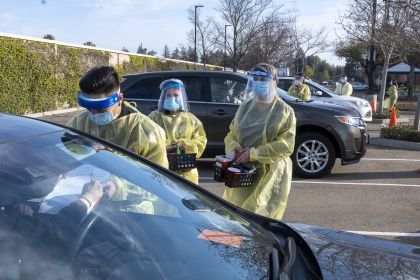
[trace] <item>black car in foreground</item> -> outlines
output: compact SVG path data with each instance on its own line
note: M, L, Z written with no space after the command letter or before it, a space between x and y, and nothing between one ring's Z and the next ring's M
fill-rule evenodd
M136 103L139 110L147 115L152 111L157 109L157 105L160 94L159 85L164 79L177 78L184 82L188 96L190 109L202 122L207 135L208 141L206 155L224 154L224 138L228 132L229 126L240 103L244 101L242 97L246 87L248 76L239 73L211 71L164 71L162 72L151 72L127 75L121 86L125 99ZM289 96L285 91L278 89L281 97L294 109L297 120L297 128L295 150L292 156L295 175L306 178L317 178L329 173L335 164L336 158L340 158L343 165L357 163L365 155L368 137L365 123L358 112L353 108L321 102L311 101L300 101Z
M173 173L117 146L70 129L32 119L0 114L0 223L0 279L177 279L181 280L206 279L416 279L420 276L420 248L369 237L323 229L302 224L286 223L258 216L236 207ZM78 212L60 216L64 208L79 198L84 184L97 180L103 184L113 182L117 190L111 197L102 199L80 223L76 223Z

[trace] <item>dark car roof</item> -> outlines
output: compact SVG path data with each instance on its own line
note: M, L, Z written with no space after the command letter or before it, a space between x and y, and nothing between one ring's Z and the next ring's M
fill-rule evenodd
M236 72L220 71L200 70L170 70L168 71L159 71L145 72L141 72L124 75L124 78L129 78L143 76L153 76L157 75L162 76L162 75L181 74L191 74L198 75L219 74L232 74L240 76L246 75Z
M1 129L0 138L0 144L7 142L13 141L17 139L28 138L32 137L51 133L64 130L63 128L47 123L38 121L30 118L10 115L0 113L0 125Z
M246 75L241 73L236 72L218 71L193 70L172 70L170 71L161 71L145 72L141 72L124 75L125 81L121 85L121 89L123 90L129 87L135 83L139 80L148 77L153 77L157 76L158 77L175 75L179 76L180 75L184 76L191 75L199 76L220 75L220 76L225 75L235 75L239 77L246 77Z

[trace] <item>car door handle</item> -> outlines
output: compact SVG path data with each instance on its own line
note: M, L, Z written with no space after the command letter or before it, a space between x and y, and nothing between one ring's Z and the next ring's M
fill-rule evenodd
M212 114L220 115L221 116L228 114L229 113L225 111L222 109L218 109L220 110L213 111Z

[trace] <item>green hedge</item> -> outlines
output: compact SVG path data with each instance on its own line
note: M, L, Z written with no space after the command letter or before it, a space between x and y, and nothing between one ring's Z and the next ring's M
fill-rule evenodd
M414 142L420 142L420 131L415 130L413 126L404 125L406 126L395 126L391 128L382 128L381 131L381 138L400 140Z
M385 110L381 113L377 112L373 112L373 116L372 114L373 119L390 119L391 111L390 111L386 109L383 109ZM399 112L397 109L396 112L397 117L399 117Z
M78 82L81 76L91 67L98 65L108 64L109 58L109 53L94 50L80 49L51 44L0 37L0 111L15 114L26 114L76 106L76 101L75 94L78 89Z
M417 107L416 103L403 103L399 104L397 103L396 105L398 110L401 111L416 111L416 107Z
M4 37L0 36L0 111L19 115L72 107L76 105L76 93L78 89L78 82L81 76L92 67L102 65L108 65L110 60L110 52L64 46L47 43ZM129 61L115 67L120 76L128 73L163 70L186 69L193 69L193 64L162 60L157 58L129 55ZM208 67L198 66L199 69L207 69L216 70L215 67Z

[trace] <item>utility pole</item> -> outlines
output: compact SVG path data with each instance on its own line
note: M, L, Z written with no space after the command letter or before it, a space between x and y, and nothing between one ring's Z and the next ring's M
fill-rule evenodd
M375 47L373 43L374 38L375 34L376 21L377 7L377 0L372 0L372 14L371 39L371 43L369 52L369 66L368 81L369 91L373 92L374 84L373 74L375 67Z
M232 25L229 24L225 25L224 41L224 52L223 67L224 72L226 69L226 60L227 52L226 54L227 38L227 27L231 26Z
M196 69L196 64L198 59L197 56L196 38L197 24L197 8L204 7L203 5L195 5L194 14L195 19L194 22L195 27L194 36L194 49L195 53L194 62L194 69Z

